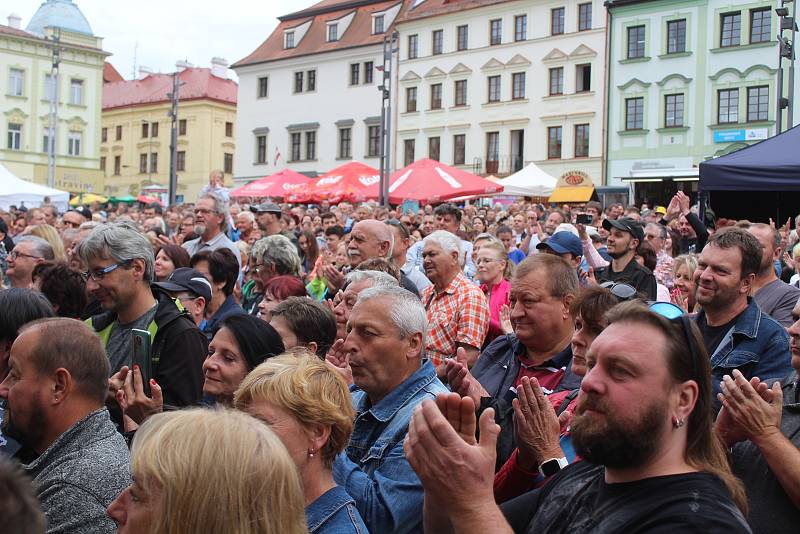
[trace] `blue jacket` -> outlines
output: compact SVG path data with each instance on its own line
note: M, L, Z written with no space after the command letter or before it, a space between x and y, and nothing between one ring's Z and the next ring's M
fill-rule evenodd
M306 507L305 511L308 527L310 534L370 534L355 506L355 502L341 486L335 486Z
M334 479L354 498L357 508L371 532L385 534L395 533L422 532L423 490L422 484L405 457L403 445L414 408L426 399L434 399L437 394L448 392L436 376L433 365L427 360L417 371L377 404L372 407L366 393L357 389L352 390L352 400L357 415L354 424L354 430L347 449L336 458L333 465Z
M752 298L748 298L748 307L741 313L733 327L724 337L711 357L712 381L714 400L717 405L716 394L720 392L720 383L724 375L730 375L734 369L738 369L747 379L757 377L770 384L787 376L792 370L788 335L783 326L760 310ZM703 310L697 316L698 320L705 315Z

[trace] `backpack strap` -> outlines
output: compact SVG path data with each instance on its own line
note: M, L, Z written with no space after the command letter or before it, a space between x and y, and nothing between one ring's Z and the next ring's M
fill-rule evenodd
M557 416L564 412L571 402L573 400L577 397L580 391L580 388L576 388L569 393L564 399L556 411Z

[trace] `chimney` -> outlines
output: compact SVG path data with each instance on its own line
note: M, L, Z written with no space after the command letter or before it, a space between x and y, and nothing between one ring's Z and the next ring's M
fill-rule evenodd
M224 79L228 79L228 63L226 59L218 57L213 57L211 60L211 66L212 64L211 73L215 76Z
M7 16L8 26L15 29L21 29L21 22L22 18L14 12Z
M186 69L194 66L187 60L178 60L176 63L176 68L178 72L181 72Z
M141 80L145 78L149 75L153 73L152 69L149 67L142 65L143 66L139 66L137 79Z

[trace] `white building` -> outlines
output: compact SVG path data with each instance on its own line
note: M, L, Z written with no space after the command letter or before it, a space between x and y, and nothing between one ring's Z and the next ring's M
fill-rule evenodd
M556 178L586 174L599 186L602 182L605 37L605 10L601 0L471 0L459 3L442 0L417 0L398 21L400 51L394 160L395 168L425 156L481 174L510 174L531 160Z
M358 160L378 168L381 95L378 88L381 73L374 68L380 64L384 36L392 29L405 0L342 0L338 2L325 0L305 10L281 17L278 27L255 51L232 66L239 77L237 124L236 181L241 184L288 167L311 176L325 172L350 160Z

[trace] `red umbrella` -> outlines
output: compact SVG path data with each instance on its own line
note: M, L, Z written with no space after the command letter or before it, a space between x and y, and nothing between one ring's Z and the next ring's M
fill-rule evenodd
M360 202L378 197L379 170L359 162L351 162L334 169L305 185L300 187L287 196L287 200L291 202L320 202L325 200L335 203L344 201L355 202Z
M441 163L430 159L421 159L394 173L390 179L389 196L391 204L399 204L406 200L416 200L424 203L439 202L451 199L499 193L503 191L503 186L462 170Z
M148 204L155 202L159 204L163 204L160 198L153 196L149 196L141 194L140 195L136 197L136 200L141 203Z
M286 168L274 174L258 179L234 190L229 195L233 197L260 197L283 198L288 194L311 181L306 176Z

